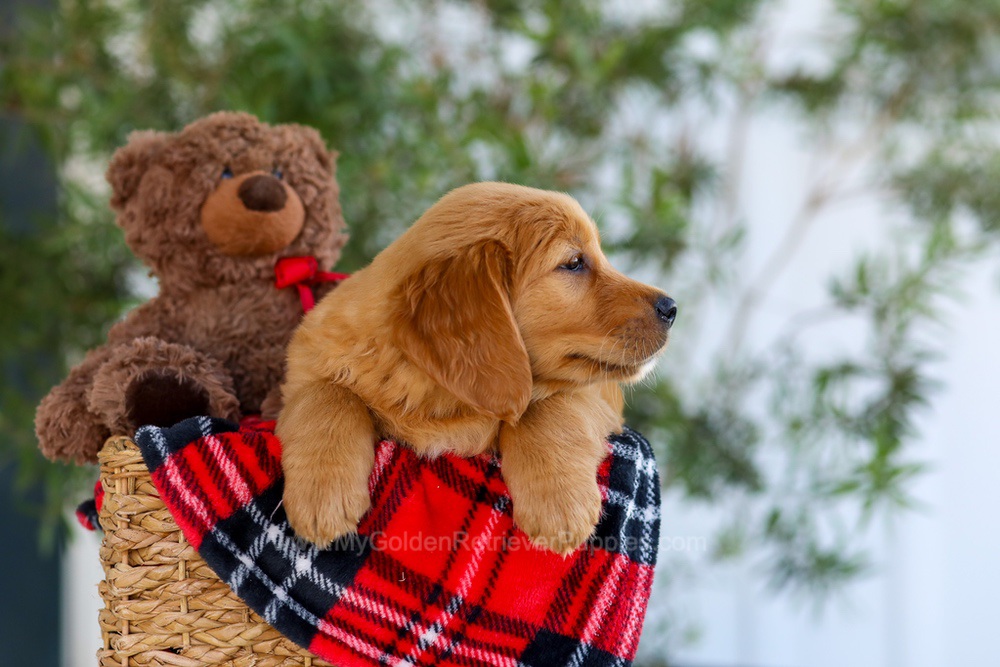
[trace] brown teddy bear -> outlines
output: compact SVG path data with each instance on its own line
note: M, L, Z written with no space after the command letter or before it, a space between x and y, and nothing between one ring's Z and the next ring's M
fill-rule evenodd
M189 416L206 414L233 419L251 413L277 414L285 347L308 299L294 290L276 288L275 265L280 258L310 256L311 268L333 266L346 239L335 177L335 157L314 129L296 125L268 126L248 114L220 112L196 121L178 133L138 132L113 157L106 176L113 190L111 203L129 246L159 280L159 296L137 308L110 330L106 345L91 351L41 403L36 414L36 431L42 452L50 458L80 462L95 461L97 452L110 434L131 434L139 424L169 425Z

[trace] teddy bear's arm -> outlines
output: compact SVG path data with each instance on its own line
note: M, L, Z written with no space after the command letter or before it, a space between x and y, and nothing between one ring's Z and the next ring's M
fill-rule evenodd
M240 405L235 393L233 379L222 363L188 346L169 342L147 335L117 346L107 360L97 371L89 397L90 410L99 415L112 432L130 434L139 426L148 424L168 426L187 417L205 414L235 420L240 418Z
M162 298L157 297L131 310L125 318L111 327L108 336L108 341L111 345L126 343L142 337L154 337L167 341L176 341L180 339L179 323L184 320L168 312L169 305Z
M80 364L71 370L67 378L42 400L36 412L35 427L40 449L45 456L53 460L72 461L79 464L96 461L97 453L111 433L99 417L88 409L88 397L95 373L110 358L112 350L107 345L91 350Z

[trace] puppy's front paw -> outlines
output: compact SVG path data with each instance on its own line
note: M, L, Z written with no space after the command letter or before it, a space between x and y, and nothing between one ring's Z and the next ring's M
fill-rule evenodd
M336 539L356 531L360 520L370 507L370 500L367 483L349 482L345 480L311 478L295 484L286 484L283 497L283 504L290 524L296 534L322 548L326 548Z
M573 489L551 489L543 493L522 494L515 500L513 509L514 521L528 536L535 545L549 549L563 556L569 555L586 542L593 533L601 514L601 497L598 485L594 483Z

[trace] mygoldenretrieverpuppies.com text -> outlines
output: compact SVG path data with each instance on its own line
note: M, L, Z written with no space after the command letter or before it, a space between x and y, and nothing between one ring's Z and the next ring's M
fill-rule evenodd
M462 532L445 535L428 534L420 532L387 535L377 531L369 534L353 533L340 538L330 547L339 550L361 553L369 551L410 552L446 552L458 550L485 551L515 551L539 549L547 546L542 539L531 540L524 534L506 535L472 535ZM644 548L648 540L638 536L601 536L591 538L583 549L601 549L613 552L629 552ZM701 553L708 550L708 539L703 536L665 536L660 539L659 550L679 552Z

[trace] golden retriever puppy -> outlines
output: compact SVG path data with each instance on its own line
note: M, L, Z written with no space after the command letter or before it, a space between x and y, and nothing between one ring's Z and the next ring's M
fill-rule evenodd
M477 183L456 189L439 200L409 230L324 299L305 318L291 340L276 432L283 443L284 506L292 528L303 538L322 546L354 530L369 506L368 479L373 467L373 445L377 437L393 438L430 457L446 452L464 456L497 450L502 458L502 473L512 496L514 522L536 543L563 554L571 553L591 535L602 511L596 472L606 453L606 436L621 429L623 404L618 382L636 382L652 368L676 316L675 302L660 291L630 279L613 269L600 249L597 228L577 202L568 195L502 183Z

